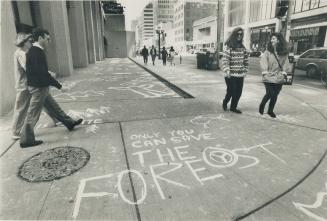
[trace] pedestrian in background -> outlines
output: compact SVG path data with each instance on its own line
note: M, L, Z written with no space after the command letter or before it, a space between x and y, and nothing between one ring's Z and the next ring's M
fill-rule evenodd
M144 64L147 64L148 60L149 52L145 45L144 46L144 47L141 52L142 57L143 55Z
M287 72L290 71L290 66L288 58L288 50L287 43L281 33L273 33L270 37L268 44L267 49L261 57L260 63L262 71L263 79L266 92L260 104L259 109L259 114L263 115L266 103L270 100L267 114L273 118L276 118L276 114L274 112L274 108L277 101L278 96L282 88L283 80L287 75ZM280 75L279 80L275 77L278 73Z
M31 95L27 115L21 132L20 145L22 148L35 146L44 142L40 140L35 140L34 128L40 116L42 108L44 107L59 121L69 130L73 130L76 125L82 123L83 119L74 120L64 112L53 98L49 92L49 86L54 86L64 92L68 90L51 76L49 72L45 53L44 52L44 48L49 44L50 36L48 31L41 29L35 29L33 32L34 44L26 54L26 73L28 89Z
M157 55L157 52L153 44L150 50L150 53L153 65L154 67L155 63L155 59Z
M32 46L33 39L31 34L27 33L21 33L23 32L17 34L15 44L18 48L14 54L14 73L15 81L16 97L14 109L12 129L12 139L20 139L20 133L24 123L26 117L29 104L31 98L31 94L28 90L26 74L26 53ZM56 127L57 120L52 115L45 109L46 114L47 112Z
M225 80L227 91L224 99L222 105L224 111L228 110L227 109L227 105L231 99L230 111L240 114L243 112L237 108L239 100L242 94L244 79L248 71L248 52L243 44L243 40L244 32L242 28L239 27L234 29L229 37L225 43L224 52L222 61Z
M168 53L166 49L165 48L164 46L161 52L162 56L163 65L166 66L166 64Z
M175 65L175 59L174 61L175 57L175 51L173 47L172 45L169 51L170 63L171 66L172 64Z

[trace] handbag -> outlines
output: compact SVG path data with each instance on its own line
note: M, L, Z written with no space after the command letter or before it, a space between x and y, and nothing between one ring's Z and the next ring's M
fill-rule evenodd
M273 53L276 59L280 69L280 71L272 72L270 72L262 76L263 83L264 82L265 82L277 84L284 84L286 81L286 76L282 75L283 69L275 53Z

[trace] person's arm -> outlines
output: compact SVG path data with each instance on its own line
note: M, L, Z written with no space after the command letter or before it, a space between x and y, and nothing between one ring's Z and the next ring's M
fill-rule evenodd
M20 66L26 71L26 53L22 52L17 54L17 59Z
M223 50L222 65L223 66L222 69L224 73L225 76L228 77L230 76L230 65L231 53L231 49L226 45Z
M262 55L260 60L260 64L262 72L262 75L268 74L269 73L268 69L269 63L268 65L268 60L269 52L266 50Z
M244 67L246 71L247 73L248 71L249 63L248 59L249 55L248 51L245 49L244 54Z
M283 67L283 71L286 73L283 73L287 75L287 72L291 72L292 70L290 63L289 62L288 55L289 54L285 55L285 61Z

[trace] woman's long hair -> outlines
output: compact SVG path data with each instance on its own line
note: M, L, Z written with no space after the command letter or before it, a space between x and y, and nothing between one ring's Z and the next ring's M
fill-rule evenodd
M244 30L240 27L238 27L234 29L231 34L228 38L226 42L225 43L228 47L233 48L233 49L241 47L241 48L245 48L244 44L243 46ZM241 31L243 32L243 36L242 41L240 44L237 40L237 32L238 32Z
M277 45L276 46L276 50L278 55L284 55L288 54L288 44L281 33L272 33L270 36L268 44L267 49L270 53L274 53L274 49L272 45L271 40L273 36L277 37L278 41Z

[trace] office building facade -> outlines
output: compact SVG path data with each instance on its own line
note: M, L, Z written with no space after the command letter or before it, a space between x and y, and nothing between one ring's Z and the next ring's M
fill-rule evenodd
M95 63L95 60L104 60L104 29L104 18L101 1L0 1L1 18L0 22L1 28L1 53L0 90L0 115L6 114L14 107L15 95L13 72L14 65L13 55L16 48L13 43L17 33L23 31L30 31L35 27L40 27L48 30L51 36L51 43L46 51L49 69L57 73L59 77L72 75L74 72L74 68L86 67L89 63Z
M269 40L270 33L282 30L282 21L276 17L276 12L277 0L246 0L242 1L236 0L225 0L225 14L226 14L224 23L225 31L224 39L227 39L228 36L235 27L241 27L245 30L244 41L246 47L252 50L264 50ZM327 14L327 0L290 0L288 13L289 13L287 25L286 38L290 43L290 50L296 54L298 54L310 48L327 46L326 38Z
M193 24L196 20L207 17L211 15L216 17L217 11L217 0L177 0L174 6L174 25L175 39L177 50L186 51L186 47L187 41L193 41Z

